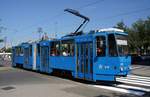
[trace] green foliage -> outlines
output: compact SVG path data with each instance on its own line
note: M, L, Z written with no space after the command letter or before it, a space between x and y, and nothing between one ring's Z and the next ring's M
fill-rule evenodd
M126 25L125 25L123 21L119 22L116 24L117 25L113 27L116 28L124 30L126 32L128 29Z
M2 26L0 24L0 35L2 31ZM0 43L3 42L3 39L0 39ZM1 18L0 21L1 23Z
M3 42L3 39L0 39L0 43Z
M5 52L10 53L12 52L12 48L7 48L5 51Z

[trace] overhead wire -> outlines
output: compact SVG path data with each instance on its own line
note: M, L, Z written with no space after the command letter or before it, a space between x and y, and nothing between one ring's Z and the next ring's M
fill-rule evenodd
M95 1L82 6L75 8L81 10L90 6L92 6L99 3L103 2L105 0L97 0Z
M112 16L101 18L104 19L110 19L116 17L123 16L136 13L145 11L150 10L150 8L142 8L144 9L135 10L131 11L118 14Z
M80 7L76 8L79 10L83 10L83 9L88 7L91 6L92 6L99 3L103 2L105 0L98 0L96 1L95 1L91 3L89 3ZM82 27L81 31L87 26L88 22L87 21L83 27Z
M19 29L20 30L26 30L27 28L31 28L37 26L38 24L49 20L49 19L54 20L54 19L59 17L65 14L63 13L65 12L60 12L62 13L56 14L56 15L51 17L51 18L44 20L41 21L26 27ZM75 8L81 10L88 7L99 3L105 0L98 0L93 2L92 2L82 6Z

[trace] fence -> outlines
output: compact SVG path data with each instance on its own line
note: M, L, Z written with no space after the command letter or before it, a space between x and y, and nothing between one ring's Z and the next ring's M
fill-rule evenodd
M5 66L11 66L11 55L13 54L9 53L0 53L0 67Z

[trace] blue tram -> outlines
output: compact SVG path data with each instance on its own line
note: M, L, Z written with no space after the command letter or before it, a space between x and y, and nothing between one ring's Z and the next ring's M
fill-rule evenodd
M12 48L12 53L13 51L12 58L12 66L22 67L28 69L39 70L40 68L39 58L40 60L39 55L39 50L40 46L39 43L33 42L35 43L26 43L28 42L20 44L19 45Z
M46 40L32 43L24 43L18 46L13 47L13 60L12 62L13 66L18 66L18 64L24 68L38 71L42 72L51 73L58 71L65 74L65 73L70 74L75 78L83 79L93 81L115 81L116 77L121 76L127 76L130 70L129 68L131 63L131 58L128 54L128 50L127 37L129 35L122 30L114 28L105 29L101 29L96 31L91 31L90 33L84 34L78 31L83 25L85 23L90 19L86 17L71 9L66 9L65 11L69 12L84 19L83 23L81 24L75 32L65 36L59 39L50 40Z
M22 45L24 44L20 44L20 45L13 47L12 48L12 53L13 51L12 56L12 65L13 67L17 66L18 67L22 67L23 65L24 58L23 57L23 49Z
M23 50L24 61L23 64L23 68L29 69L38 70L39 66L39 58L36 48L37 50L38 44L35 42L31 43L25 43L23 46L22 44Z
M115 81L116 76L126 76L129 72L129 68L131 63L131 59L129 55L128 55L127 34L123 32L110 30L103 30L101 31L97 31L93 33L85 34L77 36L70 36L60 38L62 39L53 40L49 40L41 41L37 43L28 43L17 46L13 48L13 55L17 55L13 57L13 66L16 66L16 64L22 64L24 69L25 68L35 70L48 73L52 73L55 70L59 70L63 72L69 72L71 73L73 77L88 80L96 81L100 80L107 81ZM22 55L17 56L19 51ZM21 47L23 51L20 50Z

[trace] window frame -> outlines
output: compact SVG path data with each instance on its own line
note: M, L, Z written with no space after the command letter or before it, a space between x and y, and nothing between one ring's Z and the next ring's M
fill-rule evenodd
M108 56L113 57L118 57L118 48L117 47L115 34L114 33L112 34L108 34ZM114 46L113 48L114 50L114 54L112 54L114 55L110 54L110 43L109 36L112 35L113 35L114 41L113 39L114 43L113 44L111 39L111 44L115 45ZM115 54L116 54L116 55L115 56Z
M19 56L18 47L15 47L15 50L16 56Z
M128 36L126 35L119 34L115 34L115 38L116 42L117 52L118 56L127 56L129 52L128 41ZM127 41L127 44L123 45L117 44L117 40L123 40ZM120 47L123 51L124 52L120 52ZM125 51L125 49L126 49L126 50ZM126 52L126 53L125 54L125 52Z
M23 47L20 47L20 50L19 55L22 56L23 56Z
M37 44L37 56L40 56L40 44Z
M29 44L29 56L32 56L32 50L33 52L32 48L33 49L31 44L30 46Z
M50 56L60 56L60 41L52 41L52 42L50 42L50 51L49 51L49 54ZM59 47L58 47L58 49L56 49L57 48L56 45L58 44ZM52 49L52 44L54 44ZM54 51L54 50L56 50ZM53 53L52 53L53 52ZM54 53L55 52L55 53Z
M16 56L23 56L23 48L19 46L14 48L16 49L15 50Z
M73 39L69 39L67 40L61 40L61 47L60 45L61 48L60 55L64 57L74 57L75 55L75 40ZM69 48L68 53L67 51L68 55L65 55L63 54L64 50L63 51L62 46L63 44L67 44L71 46L67 47Z
M106 45L107 47L106 43L106 39L107 39L105 35L101 35L97 36L96 37L96 49L95 47L96 51L95 49L96 53L96 57L105 57L106 55ZM98 46L97 47L98 43L97 45L97 39L100 38L101 36L101 40L103 40L103 46L101 48L103 51L104 52L100 55L98 55L98 50L97 52ZM102 39L102 37L103 37L103 38Z

